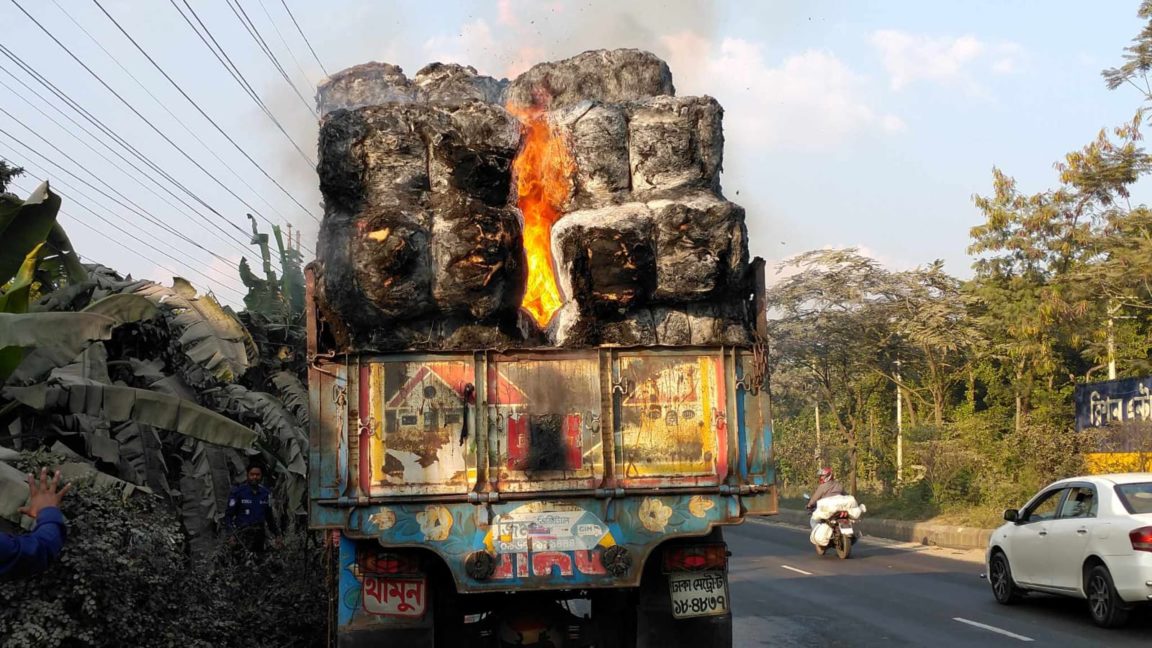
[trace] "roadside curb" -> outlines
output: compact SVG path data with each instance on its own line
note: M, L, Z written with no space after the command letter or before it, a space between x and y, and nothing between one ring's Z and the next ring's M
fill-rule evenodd
M857 524L863 535L923 545L957 549L985 549L993 530L973 527L934 524L919 522L869 518L865 516ZM803 511L780 508L775 518L782 522L805 527L809 526L810 515Z

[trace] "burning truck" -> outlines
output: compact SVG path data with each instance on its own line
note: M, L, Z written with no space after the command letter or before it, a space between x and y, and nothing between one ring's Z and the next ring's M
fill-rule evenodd
M325 531L332 556L331 638L336 645L730 646L732 620L723 527L776 509L764 346L763 261L749 260L744 211L721 194L722 108L712 97L676 97L670 68L656 56L637 50L593 51L534 67L512 81L496 80L461 65L431 64L409 78L396 66L373 62L329 77L317 91L321 117L318 170L325 208L316 261L307 269L311 407L311 525Z

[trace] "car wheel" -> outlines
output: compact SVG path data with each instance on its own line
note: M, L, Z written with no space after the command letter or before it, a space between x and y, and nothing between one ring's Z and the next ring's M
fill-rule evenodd
M1085 588L1090 612L1093 620L1097 625L1107 628L1114 628L1124 625L1128 620L1130 608L1118 595L1108 569L1102 565L1097 565L1087 572Z
M1005 554L998 552L992 556L990 563L989 580L995 598L999 604L1008 605L1018 602L1023 596L1023 591L1014 583L1009 562Z

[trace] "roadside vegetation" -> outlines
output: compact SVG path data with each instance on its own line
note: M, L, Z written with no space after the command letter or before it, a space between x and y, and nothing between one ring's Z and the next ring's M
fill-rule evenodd
M0 647L119 646L322 645L325 630L324 555L319 536L305 529L308 396L304 383L303 280L300 255L273 232L281 273L273 272L270 236L253 231L252 244L259 250L263 273L258 275L242 260L238 271L249 292L239 314L177 277L170 286L124 277L108 267L82 262L56 217L62 202L46 182L26 198L3 192L19 168L0 166L0 453L0 525L8 532L30 523L16 511L28 497L23 474L57 466L78 487L61 505L69 521L69 540L59 562L41 577L5 583L0 589ZM240 481L248 461L263 464L286 536L265 561L238 560L228 551L221 523L229 489Z
M970 524L995 525L1003 508L1017 506L1049 480L1086 472L1085 455L1107 449L1104 432L1075 432L1072 393L1076 384L1107 379L1110 361L1121 379L1152 374L1152 210L1131 195L1152 168L1152 159L1141 145L1152 95L1147 74L1152 67L1152 2L1142 3L1139 16L1151 22L1126 50L1123 66L1102 73L1109 89L1137 89L1143 102L1131 121L1108 130L1055 164L1056 186L1036 193L1023 192L1007 172L995 168L989 193L973 197L984 220L970 230L974 275L965 281L947 274L939 261L906 271L892 271L853 250L813 250L787 262L789 273L769 288L771 362L774 398L776 454L785 495L794 497L812 486L817 466L827 464L869 504L870 515L910 519L944 518ZM899 392L903 454L898 472L896 411ZM925 208L924 227L931 227L930 205Z

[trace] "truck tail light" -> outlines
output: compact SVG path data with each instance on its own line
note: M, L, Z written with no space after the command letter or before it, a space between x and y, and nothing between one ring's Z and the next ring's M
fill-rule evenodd
M392 553L373 553L364 557L361 562L361 567L365 572L383 575L414 574L420 573L420 565L418 560L414 557L402 554Z
M1138 551L1143 551L1152 552L1152 526L1148 526L1133 530L1129 534L1130 539L1133 550Z
M726 567L728 552L726 546L721 544L711 545L679 546L667 548L664 552L664 568L665 572L688 571L698 571L716 569L722 569Z

